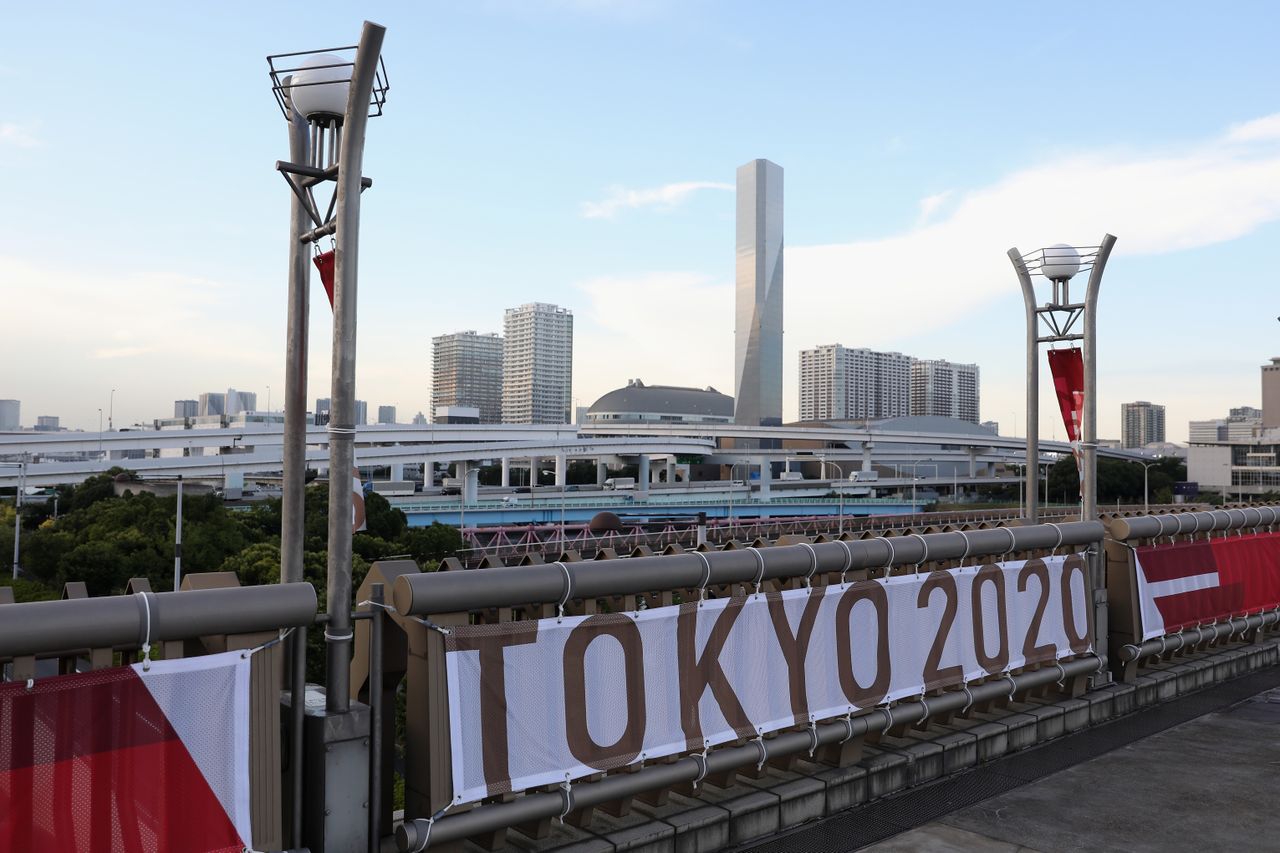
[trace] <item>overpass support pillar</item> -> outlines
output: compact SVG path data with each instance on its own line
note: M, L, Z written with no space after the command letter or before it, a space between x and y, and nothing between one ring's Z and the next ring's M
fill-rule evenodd
M676 469L675 457L673 456L667 458L665 465L666 484L670 485L675 483Z
M972 479L976 478L977 474L977 461L978 453L976 448L972 448L968 451L969 455L969 478Z
M761 501L766 501L770 500L771 491L772 469L772 464L770 460L766 458L761 460L759 467L760 471L759 476L759 497Z
M468 506L476 504L478 497L478 481L479 467L473 467L467 462L457 462L459 478L462 482L462 496L463 504Z
M558 454L555 458L555 485L562 488L566 485L567 467L567 456L563 454Z
M864 442L862 446L862 454L861 471L870 471L872 468L872 452L873 446L871 442Z
M501 457L501 477L500 484L502 488L510 488L510 457Z
M392 481L402 481L404 478L404 463L392 463L389 467L389 479Z
M596 460L596 487L603 487L607 478L608 472L607 464L601 459Z
M538 483L538 479L539 459L536 457L530 457L529 462L529 484L531 489L537 487Z
M643 492L646 496L649 490L651 472L650 459L648 455L640 455L639 460L637 482L637 490Z

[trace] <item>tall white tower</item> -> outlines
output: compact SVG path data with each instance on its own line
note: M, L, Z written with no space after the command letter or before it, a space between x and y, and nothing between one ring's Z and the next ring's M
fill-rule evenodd
M757 159L737 168L735 357L735 423L743 425L780 425L782 420L783 332L783 168L767 160Z

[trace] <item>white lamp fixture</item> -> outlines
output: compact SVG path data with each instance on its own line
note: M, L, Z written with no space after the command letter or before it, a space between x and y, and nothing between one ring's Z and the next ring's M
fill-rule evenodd
M1081 263L1081 257L1079 253L1074 247L1064 244L1056 244L1042 250L1042 263L1040 269L1041 274L1052 281L1065 281L1070 279L1079 271Z
M320 116L341 118L345 114L352 70L352 63L332 54L316 54L309 57L301 63L300 69L293 74L288 89L291 100L301 114L309 119Z

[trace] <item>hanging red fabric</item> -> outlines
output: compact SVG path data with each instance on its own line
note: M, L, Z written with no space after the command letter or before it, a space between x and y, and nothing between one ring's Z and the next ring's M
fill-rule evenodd
M334 302L334 285L335 251L331 250L315 255L313 259L318 271L332 309Z
M1082 414L1084 399L1084 368L1081 349L1077 347L1063 349L1048 349L1048 358L1051 372L1054 378L1054 384L1068 439L1072 444L1078 472L1082 464L1080 444L1082 437Z

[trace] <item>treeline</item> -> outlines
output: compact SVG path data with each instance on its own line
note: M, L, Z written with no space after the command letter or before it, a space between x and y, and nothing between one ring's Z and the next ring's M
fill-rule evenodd
M155 591L172 590L176 499L125 489L120 497L115 496L116 476L127 472L117 468L75 486L59 487L56 501L22 507L21 565L24 577L14 582L1 573L19 601L58 597L65 581L83 581L92 595L120 594L132 577L147 577ZM230 509L217 496L186 494L183 503L182 573L234 571L244 585L279 582L281 510L279 499L269 499L245 508ZM379 495L370 493L365 499L368 530L353 536L353 573L355 587L361 583L372 561L394 556L410 557L428 572L462 545L456 528L441 526L409 528L405 515ZM328 486L308 486L305 499L304 578L315 585L321 603L326 599ZM13 548L14 507L0 506L0 555L11 555Z

